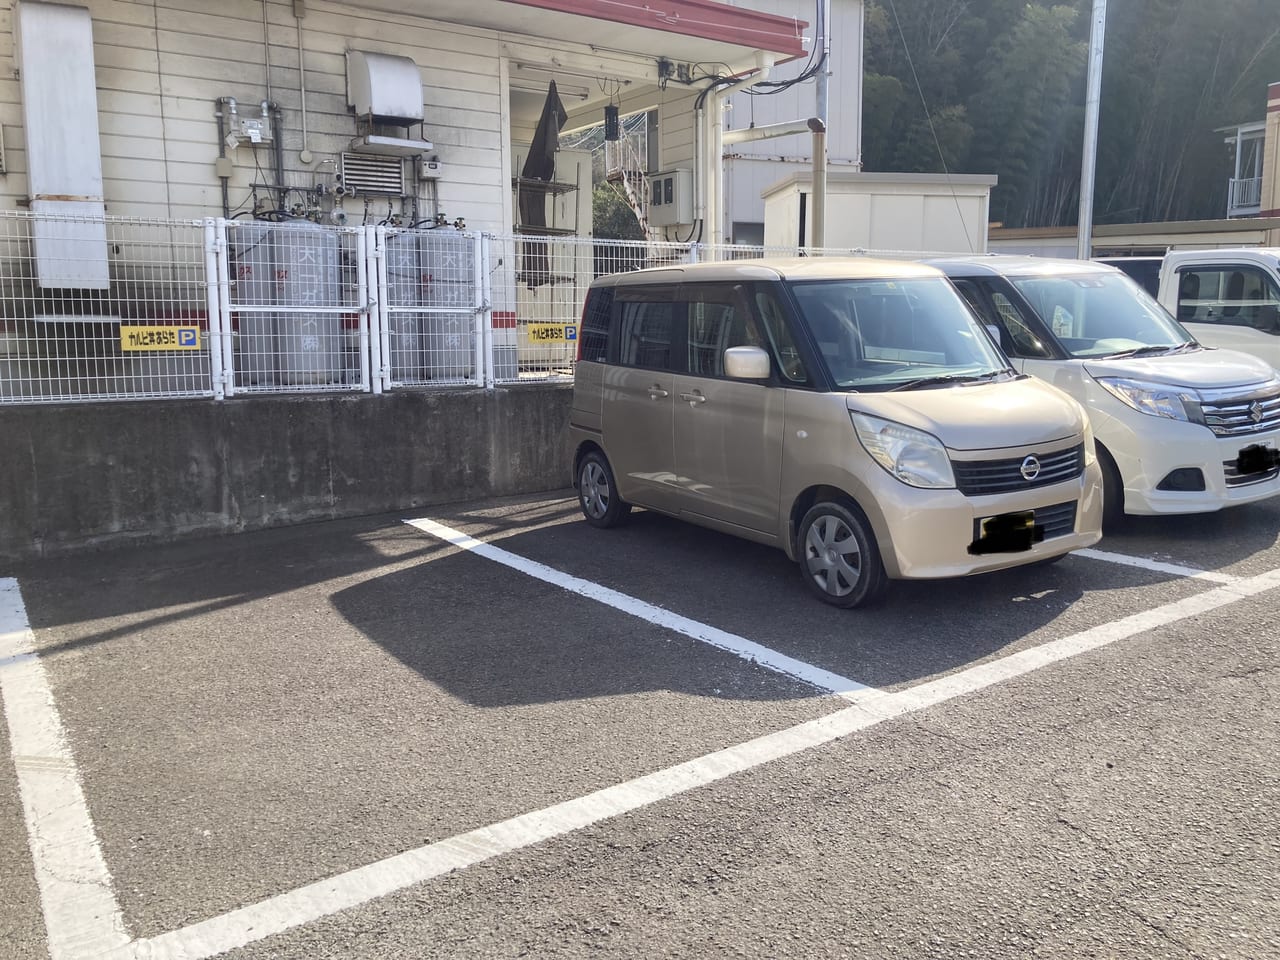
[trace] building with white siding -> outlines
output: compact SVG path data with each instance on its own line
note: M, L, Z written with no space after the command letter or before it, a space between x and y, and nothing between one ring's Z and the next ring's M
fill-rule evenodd
M311 212L315 219L397 223L461 219L469 228L509 234L521 226L512 184L533 134L549 80L556 80L572 126L599 115L610 100L625 112L656 108L662 169L689 169L700 199L708 186L696 165L699 138L693 105L707 63L735 75L806 56L804 3L753 3L781 15L708 0L624 0L606 5L577 0L363 0L339 3L328 0L88 0L72 5L88 15L60 22L58 42L72 48L88 33L93 71L69 69L46 55L20 62L49 42L48 3L20 0L0 7L1 58L0 124L4 128L0 208L98 206L113 215L166 218L248 215L278 209ZM412 60L420 85L422 124L362 126L351 104L349 72L351 51ZM32 190L33 153L75 155L65 185ZM424 144L354 147L361 132ZM768 97L787 110L812 113L782 97ZM45 72L43 92L34 104L37 70ZM590 209L589 195L573 202L574 210ZM570 215L565 200L549 217ZM564 225L581 233L581 216ZM581 187L575 172L564 182ZM27 35L17 28L29 16Z

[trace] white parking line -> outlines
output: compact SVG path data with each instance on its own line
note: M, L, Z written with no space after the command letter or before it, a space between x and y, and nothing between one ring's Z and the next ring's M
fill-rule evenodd
M863 691L851 707L600 791L406 852L155 938L139 941L118 956L149 960L203 960L440 876L637 809L893 719L965 695L1107 645L1220 608L1280 586L1280 570L1245 579L995 660L899 692Z
M414 527L543 580L600 600L641 618L778 669L760 654L792 669L780 671L845 696L853 705L823 717L565 802L430 844L147 940L130 941L43 666L35 655L34 640L16 580L0 577L0 685L52 960L202 960L351 908L439 876L600 822L896 718L985 688L1109 644L1193 617L1279 587L1280 570L1244 579L1098 551L1082 551L1085 556L1179 575L1227 581L1217 588L894 693L871 689L796 661L737 637L487 545L429 520L419 520Z
M3 700L38 889L41 896L50 960L77 960L126 946L129 940L87 806L75 764L43 666L34 651L34 638L16 579L0 577L0 696Z
M630 615L705 643L773 671L798 679L824 691L850 699L858 693L872 689L866 685L788 656L765 646L603 586L571 575L493 546L459 531L426 518L404 521L421 531L550 584L608 605Z
M1096 560L1148 570L1182 577L1199 579L1223 584L1237 582L1242 578L1228 574L1212 571L1208 571L1166 562L1087 548L1074 551L1074 555Z

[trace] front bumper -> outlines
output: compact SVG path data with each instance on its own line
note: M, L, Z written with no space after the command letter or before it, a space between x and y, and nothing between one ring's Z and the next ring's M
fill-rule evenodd
M1280 494L1280 468L1241 474L1237 468L1241 452L1252 446L1280 450L1280 430L1232 437L1218 437L1202 425L1145 416L1140 433L1115 418L1106 424L1095 423L1096 436L1115 460L1123 482L1126 513L1140 515L1210 513L1226 507L1258 501ZM1178 470L1199 470L1203 477L1204 490L1159 489L1162 481Z
M1076 479L1024 491L987 496L967 496L956 490L922 490L909 487L886 475L876 491L876 516L870 516L879 538L882 557L889 577L905 579L928 579L954 577L1005 569L1054 557L1095 544L1101 537L1102 504L1100 471L1096 460L1088 456L1083 474ZM1034 510L1036 524L1045 526L1045 538L1021 551L971 552L983 519Z

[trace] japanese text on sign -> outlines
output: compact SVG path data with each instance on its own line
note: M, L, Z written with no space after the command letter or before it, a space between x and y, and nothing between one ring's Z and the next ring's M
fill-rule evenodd
M120 344L123 351L199 350L201 346L200 341L199 328L194 326L129 326L121 325L120 330Z
M577 325L530 323L527 329L529 341L535 343L548 343L572 341L577 341Z

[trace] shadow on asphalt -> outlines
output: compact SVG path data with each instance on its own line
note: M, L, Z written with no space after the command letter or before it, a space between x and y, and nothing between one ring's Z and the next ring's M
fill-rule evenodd
M704 676L682 684L681 670L745 669L728 655L441 542L403 524L404 515L384 515L145 548L138 547L32 563L6 574L19 576L43 654L100 644L156 626L173 625L198 636L201 615L265 600L299 591L314 591L354 627L427 679L472 705L501 706L626 693L659 682L698 694L760 698L803 696L807 689L787 681L708 685ZM1104 623L1111 615L1085 594L1173 582L1169 575L1078 560L957 580L896 583L878 608L842 611L811 598L784 553L641 510L621 529L601 531L582 523L570 491L436 507L419 512L518 555L665 608L872 686L890 686L932 677L998 654L1067 615L1072 630L1091 617ZM1130 518L1099 547L1134 554L1159 554L1214 569L1275 545L1278 508L1257 504L1203 517ZM1146 603L1135 593L1125 612Z
M567 513L549 505L520 517L492 514L483 509L431 511L431 518L519 556L738 635L873 687L904 683L956 669L999 652L1050 623L1081 598L1089 583L1081 571L1059 566L955 580L895 584L883 605L850 612L822 604L806 592L796 566L780 551L639 510L625 527L601 532L576 519L576 505ZM665 638L706 655L706 646L470 553L429 559L335 593L333 603L350 623L406 664L470 704L496 707L570 696L603 696L630 691L622 677L614 674L620 648L627 657L653 655L631 647L637 638L654 651ZM1141 571L1125 571L1128 584L1169 579ZM564 670L554 679L542 675L543 663L557 661Z

